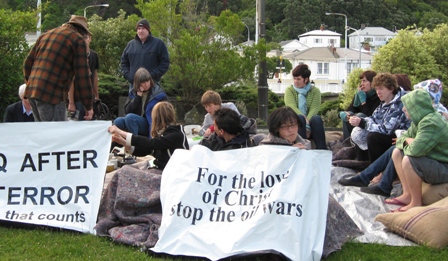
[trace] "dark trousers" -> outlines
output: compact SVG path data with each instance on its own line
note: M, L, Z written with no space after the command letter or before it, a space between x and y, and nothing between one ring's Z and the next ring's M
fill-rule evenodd
M316 144L316 149L327 149L325 136L325 132L323 123L322 118L318 115L316 115L311 117L311 119L308 119L311 130L311 135L310 139L313 139L315 144ZM303 115L299 115L299 117L301 121L303 127L299 129L299 134L302 138L306 139L306 120L304 116Z
M393 182L398 176L394 166L394 164L391 158L393 150L395 149L395 144L389 148L389 149L373 162L364 170L360 174L359 176L364 183L368 183L377 175L382 172L383 174L381 180L378 185L380 189L387 193L391 192L393 188Z
M372 163L377 159L384 153L392 146L392 139L395 138L395 135L388 135L372 132L371 132L367 134L367 139L368 151L370 163Z
M343 138L344 140L350 137L352 131L354 127L347 121L342 121L343 133Z

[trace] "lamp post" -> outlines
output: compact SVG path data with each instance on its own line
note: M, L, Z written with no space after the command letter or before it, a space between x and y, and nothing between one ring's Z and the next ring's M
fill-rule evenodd
M38 20L36 35L38 38L41 34L41 0L38 0L37 3L37 8L39 12L38 15Z
M86 17L86 9L93 7L109 7L109 4L99 4L97 5L91 5L84 8L84 17Z
M250 40L250 31L248 25L243 22L243 23L246 27L248 32L248 37L247 41L249 42Z
M359 68L361 68L361 46L360 35L360 31L356 29L349 26L348 27L347 25L346 30L352 30L356 31L356 32L358 36L359 52Z
M344 60L345 66L345 73L344 80L346 79L347 73L348 72L347 67L347 25L347 16L345 14L339 13L332 13L326 12L325 15L333 15L344 16L345 18L345 50L345 62Z

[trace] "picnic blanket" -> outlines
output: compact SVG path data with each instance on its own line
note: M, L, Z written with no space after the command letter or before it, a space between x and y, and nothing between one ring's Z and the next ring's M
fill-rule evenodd
M349 168L357 171L361 171L368 167L370 163L369 161L357 161L357 150L355 146L351 141L349 137L348 139L342 140L342 139L331 142L329 145L330 150L333 152L332 162L333 166Z
M147 169L147 161L143 161L132 165L125 165L114 174L104 192L101 200L97 224L96 223L95 229L98 236L110 236L116 242L131 245L149 248L154 246L158 239L158 229L161 223L162 214L161 210L160 195L161 170L155 169Z

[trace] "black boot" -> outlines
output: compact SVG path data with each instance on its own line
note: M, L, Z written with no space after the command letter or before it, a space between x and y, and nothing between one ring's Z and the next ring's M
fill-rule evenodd
M360 190L365 193L378 195L388 197L390 196L390 191L389 193L385 192L377 185L372 185L370 186L361 188Z
M338 183L344 186L350 186L363 187L367 187L368 185L363 182L359 176L353 176L353 177L346 178L348 177L342 177L342 178L338 180Z

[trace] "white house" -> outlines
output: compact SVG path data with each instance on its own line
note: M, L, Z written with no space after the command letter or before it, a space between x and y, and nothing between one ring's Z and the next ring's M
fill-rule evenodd
M323 28L320 29L322 30L315 30L302 34L298 36L299 40L299 42L311 48L314 47L325 47L332 46L339 47L341 43L340 41L341 37L341 34L328 30L323 30Z
M345 81L345 55L347 55L347 64L348 72L351 72L351 69L359 66L360 57L361 59L361 68L368 69L371 65L372 55L366 52L361 52L355 50L328 46L330 47L313 47L300 52L287 53L285 52L282 53L283 59L288 59L292 64L293 68L300 64L307 64L310 68L312 74L310 78L314 81L316 86L323 92L330 92L337 93L341 92ZM291 72L289 73L283 73L276 78L268 79L268 84L271 90L277 93L282 94L287 87L293 84L293 78ZM280 78L282 82L278 82Z
M396 33L382 27L365 27L358 30L359 32L359 39L358 36L358 32L354 32L348 35L349 47L351 49L357 49L360 47L360 43L369 43L370 47L373 48L372 52L379 47L386 44L391 38L395 37Z
M294 40L281 41L279 44L284 52L296 52L305 50L309 48L311 48L298 40L296 39L292 39Z

